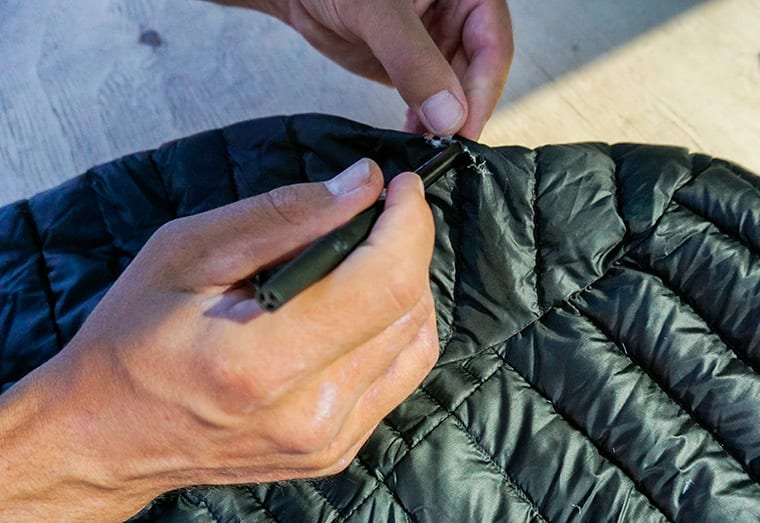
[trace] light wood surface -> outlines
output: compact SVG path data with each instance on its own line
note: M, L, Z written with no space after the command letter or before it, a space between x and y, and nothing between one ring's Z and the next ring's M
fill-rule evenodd
M402 124L405 105L394 91L350 75L315 52L290 29L264 15L190 0L0 0L0 205L49 188L95 164L199 131L254 117L314 111L341 115L377 126L395 128ZM511 0L517 50L509 86L482 138L488 144L536 144L590 140L631 141L677 144L731 159L760 172L760 0L683 0L626 2L622 0Z
M481 140L492 144L515 143L533 146L549 143L588 140L613 142L628 141L679 145L735 161L760 174L760 0L723 0L701 4L632 39L621 46L613 48L587 63L501 106L490 122ZM534 48L526 47L520 59L523 67L542 68L547 54L534 54Z

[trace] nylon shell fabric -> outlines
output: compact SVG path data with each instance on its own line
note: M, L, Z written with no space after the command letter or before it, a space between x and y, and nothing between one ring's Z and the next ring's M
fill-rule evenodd
M759 521L760 509L760 179L736 165L673 147L591 144L491 148L467 142L473 156L469 166L451 170L429 192L436 225L436 246L431 272L442 351L439 363L419 388L383 421L345 473L323 479L211 488L195 487L164 494L135 516L134 521L206 522L409 521ZM421 137L372 128L335 117L304 115L256 120L194 136L99 166L55 189L0 209L0 376L4 390L61 349L153 232L163 223L289 184L327 179L365 155L378 161L387 175L409 169L434 154L434 146Z

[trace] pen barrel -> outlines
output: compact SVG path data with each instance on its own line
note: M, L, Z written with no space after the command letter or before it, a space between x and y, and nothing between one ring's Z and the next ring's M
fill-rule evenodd
M265 310L275 311L289 300L325 276L334 269L352 252L354 248L367 238L375 222L384 209L384 199L380 199L369 208L354 217L347 223L317 240L302 253L278 269L268 278L258 275L263 280L257 284L256 299ZM464 149L460 143L452 142L444 149L416 169L426 189L433 184L451 168Z
M305 289L328 274L338 265L362 242L367 238L375 222L384 209L384 200L380 200L353 218L347 223L315 241L302 253L279 269L267 280L259 285L256 291L256 299L263 308L269 311L275 310Z
M464 150L461 143L454 141L432 158L417 168L415 172L419 175L426 190L431 186L452 167Z

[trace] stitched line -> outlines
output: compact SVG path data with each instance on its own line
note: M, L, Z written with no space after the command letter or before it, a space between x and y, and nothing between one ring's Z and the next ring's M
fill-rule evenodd
M501 465L496 462L495 456L488 452L480 440L473 434L469 430L460 417L453 411L449 411L439 402L437 398L428 392L422 385L420 389L433 403L437 404L439 408L447 412L454 421L457 427L463 432L470 442L473 447L484 457L488 460L490 465L499 473L503 480L520 500L531 508L541 521L547 521L546 517L543 515L537 505L526 492L509 474Z
M130 260L133 258L132 254L118 246L117 238L110 229L106 217L103 207L103 200L94 186L94 173L90 170L84 174L87 186L92 193L97 204L98 212L103 230L107 233L111 240L110 245L118 254L120 256Z
M186 500L192 504L205 510L213 522L218 523L222 521L221 517L213 510L211 506L208 502L202 495L193 493L192 496L187 493L182 493L181 496Z
M310 480L305 482L323 501L324 503L328 505L332 512L334 513L333 516L335 520L343 519L341 512L338 507L334 504L320 488L320 487L316 480Z
M535 262L534 271L536 275L535 289L536 297L536 306L539 311L544 310L544 302L541 295L540 282L542 272L542 268L540 252L539 217L538 204L538 194L540 179L540 149L536 149L534 159L534 179L532 199L533 219L533 235L535 251Z
M732 163L725 160L713 158L710 162L710 166L716 165L726 169L731 172L731 174L741 181L749 184L750 187L760 195L760 177Z
M481 382L481 378L473 373L465 366L466 362L471 361L472 359L471 357L470 359L461 361L453 367L461 371L461 373L465 375L468 379L471 379L474 383L478 384Z
M273 521L279 523L280 520L273 514L269 508L264 502L256 493L253 488L249 485L244 485L243 491L248 493L255 503L260 506L266 515Z
M613 161L615 165L615 169L612 173L612 178L615 195L615 210L623 223L625 230L624 236L621 243L627 246L630 236L630 231L626 222L623 210L623 188L620 182L620 170L622 167L623 161L616 161L613 157ZM611 150L610 152L610 158L612 158Z
M171 211L174 219L179 218L179 207L177 203L172 200L170 191L166 179L163 174L163 172L155 158L155 154L161 149L150 151L147 155L150 164L165 194L164 200L170 204Z
M226 161L225 163L228 176L233 195L234 201L240 201L240 191L234 175L235 167L239 167L239 165L233 161L232 155L230 151L230 143L226 134L227 128L223 128L220 133L224 146L224 153Z
M361 470L377 483L377 488L372 490L354 509L350 511L346 518L347 519L352 515L363 505L369 500L371 496L377 489L382 488L390 495L392 500L401 508L405 516L405 520L410 523L415 523L417 521L398 496L396 492L392 491L386 483L378 478L371 472L370 468L361 457L361 455L357 455L355 462L359 465Z
M464 263L462 249L453 248L453 241L452 234L456 234L456 241L461 245L462 238L464 237L464 220L463 203L458 197L456 203L452 197L452 209L455 215L455 222L459 227L449 227L449 235L452 240L452 247L454 251L454 281L452 291L453 300L451 308L448 312L451 319L451 325L448 326L450 331L447 335L447 341L442 344L442 352L444 354L449 342L456 331L458 302L460 304L461 290L461 268ZM461 187L463 178L457 174L454 185L455 189L454 194L456 197L464 193Z
M294 151L299 167L299 172L301 179L306 180L308 179L306 172L306 169L304 157L304 148L302 143L296 139L296 134L293 125L293 117L283 117L283 121L288 141Z
M667 280L665 276L659 273L642 259L630 252L626 256L632 261L638 270L643 273L658 279L665 288L669 290L679 298L685 306L701 320L708 327L710 331L717 335L725 346L730 349L739 360L760 376L760 369L755 362L750 359L728 340L722 331L715 326L713 322L708 320L705 314L699 310L694 300L685 293L676 288L673 282Z
M381 424L387 427L393 434L397 436L402 443L408 448L409 444L405 436L398 428L394 426L387 416L381 420Z
M760 258L760 252L757 251L754 246L750 244L745 240L741 238L738 234L733 234L717 223L695 209L677 197L677 193L673 199L674 202L701 220L711 225L724 236L739 243L750 252L751 255L756 258Z
M349 520L374 494L375 492L379 490L384 483L382 482L373 475L370 476L375 480L375 486L345 515L345 520Z
M370 471L370 467L362 460L360 456L357 456L357 461L368 475L377 483L370 493L360 501L345 515L344 519L348 519L368 501L372 494L382 486L404 510L408 517L412 517L387 484ZM398 436L405 446L405 450L403 456L397 461L400 461L429 434L432 430L421 436L420 441L416 444L410 443L401 432L395 427L391 423L388 419L383 419L382 423L388 427L392 432ZM436 398L433 402L435 409L431 415L440 410L446 410L441 407L442 402L426 390L420 389L426 396ZM474 379L478 387L482 384L482 380L476 376L465 370L463 366L457 364L456 368L464 373L468 377ZM391 468L393 472L398 462Z
M642 495L647 501L652 509L660 514L667 520L672 522L674 520L665 513L663 509L654 501L649 493L642 490L639 484L631 474L626 470L602 447L586 432L585 428L573 421L571 417L563 415L559 408L548 395L543 392L538 386L529 381L527 377L510 365L505 356L496 351L491 349L504 363L502 367L513 373L521 381L526 384L548 404L559 418L563 422L589 442L595 447L601 458L619 470L622 474L628 478L634 489Z
M595 285L602 280L608 277L608 271L589 282L583 287L571 293L556 304L544 310L540 310L536 317L513 333L483 349L474 354L468 355L464 357L448 361L440 367L453 365L463 361L471 360L476 357L481 353L486 352L507 342L513 338L523 333L537 322L541 320L544 315L553 310L570 301L578 294ZM620 266L621 259L612 264L609 269ZM449 343L451 339L446 342Z
M451 417L453 412L457 410L466 400L484 386L490 379L494 377L503 366L503 365L498 366L475 387L468 395L463 398L450 410L444 409L434 401L433 404L436 408L432 414L438 410L442 410L448 414L444 416L428 430L420 436L419 440L414 444L410 446L408 451L398 459L388 472L387 475L393 474L402 461L410 455L412 450L422 443L428 436ZM491 350L493 346L486 349L487 350Z
M723 451L739 465L749 477L757 483L760 483L755 475L724 443L714 429L702 421L683 401L670 391L650 369L644 366L642 362L637 361L632 355L622 348L622 342L616 339L612 333L607 331L605 327L581 309L576 307L580 315L600 334L607 340L615 346L615 348L632 362L640 372L647 376L669 399L678 406L681 411L687 415L694 424L705 432L716 443L721 447Z
M55 298L49 276L49 267L45 255L42 237L36 221L32 213L29 200L22 201L19 209L20 213L26 220L32 232L32 239L39 254L38 271L41 281L43 290L48 307L49 317L53 330L58 351L63 350L63 336L55 314Z
M431 433L449 418L450 414L444 416L428 430L423 434L421 434L419 440L415 443L409 446L407 451L398 459L390 469L386 475L392 474L398 466L406 457L410 455L413 449L423 442L430 433ZM492 377L498 372L499 368L498 367L478 385L474 388L472 392L460 401L452 410L455 410L469 398L474 393L479 389ZM359 509L362 505L368 501L369 495L350 512L352 513ZM370 476L378 480L378 482L390 491L389 487L370 473ZM435 409L429 416L432 416L440 407L434 403ZM361 461L360 462L369 472L369 468Z

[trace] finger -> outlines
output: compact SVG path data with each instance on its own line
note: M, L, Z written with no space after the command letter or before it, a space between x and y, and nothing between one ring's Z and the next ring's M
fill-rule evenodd
M411 394L420 384L430 372L437 361L440 354L440 349L437 334L435 311L431 311L412 342L405 349L401 351L384 373L373 383L357 402L355 408L356 412L366 414L367 423L375 423L384 417Z
M357 401L352 412L348 416L335 441L336 446L350 447L351 443L363 437L367 430L375 426L395 408L411 395L433 368L439 356L439 347L434 313L432 313L411 343L401 351L384 373L379 377Z
M426 128L424 126L415 112L408 107L406 114L405 121L402 128L404 132L419 134L427 132Z
M420 330L429 319L434 309L432 295L428 292L411 310L369 341L343 355L328 365L325 369L299 381L298 390L288 396L287 401L291 409L299 409L303 427L313 434L320 434L325 441L332 441L343 425L349 413L353 411L358 400L388 369L400 352L417 338Z
M431 212L424 198L420 180L415 174L407 173L397 176L389 185L386 200L386 207L365 243L359 247L331 273L285 304L277 312L257 318L262 328L260 332L275 336L283 328L282 323L297 317L299 329L290 329L288 337L293 341L278 352L277 358L297 358L303 368L320 368L373 338L411 310L429 289L429 266L432 254L434 231ZM356 320L360 312L362 321ZM267 340L257 340L265 345Z
M394 178L389 184L386 197L385 208L365 243L361 245L330 275L304 293L304 301L299 306L311 307L312 303L330 303L335 301L331 297L345 293L345 289L351 289L351 295L363 308L363 315L374 318L377 325L384 328L410 310L427 290L429 278L428 273L432 252L434 230L431 213L424 196L424 190L418 176L412 173L403 173ZM319 312L308 308L301 312L308 317ZM353 322L351 310L345 310L347 323Z
M331 444L306 458L301 455L286 455L279 459L263 476L258 468L249 473L247 480L245 474L240 474L237 483L271 482L276 481L330 476L338 473L347 468L369 439L377 427L373 426L357 439L345 450L346 446L343 441L332 441ZM217 482L221 484L228 484L232 481Z
M390 0L383 2L349 2L346 11L347 26L367 43L386 71L402 97L431 132L441 135L451 135L457 132L467 119L467 100L459 80L425 28L412 3L407 0Z
M475 140L479 137L486 123L490 117L503 91L511 64L514 50L510 16L506 2L500 1L483 1L471 11L464 22L462 48L453 58L452 63L462 84L468 102L469 112L466 122L459 132L463 136Z
M227 286L246 278L268 265L287 257L313 240L342 224L375 201L382 190L383 178L380 169L373 161L364 159L358 162L327 182L291 185L194 216L175 221L163 230L158 241L161 249L173 253L172 261L174 276L183 285L195 288L219 286Z
M366 44L357 39L349 40L342 37L340 33L324 25L318 19L323 18L316 6L310 4L304 5L299 2L292 2L290 21L294 29L300 33L314 48L346 69L354 73L387 85L391 83L386 72ZM313 14L309 7L317 10Z

